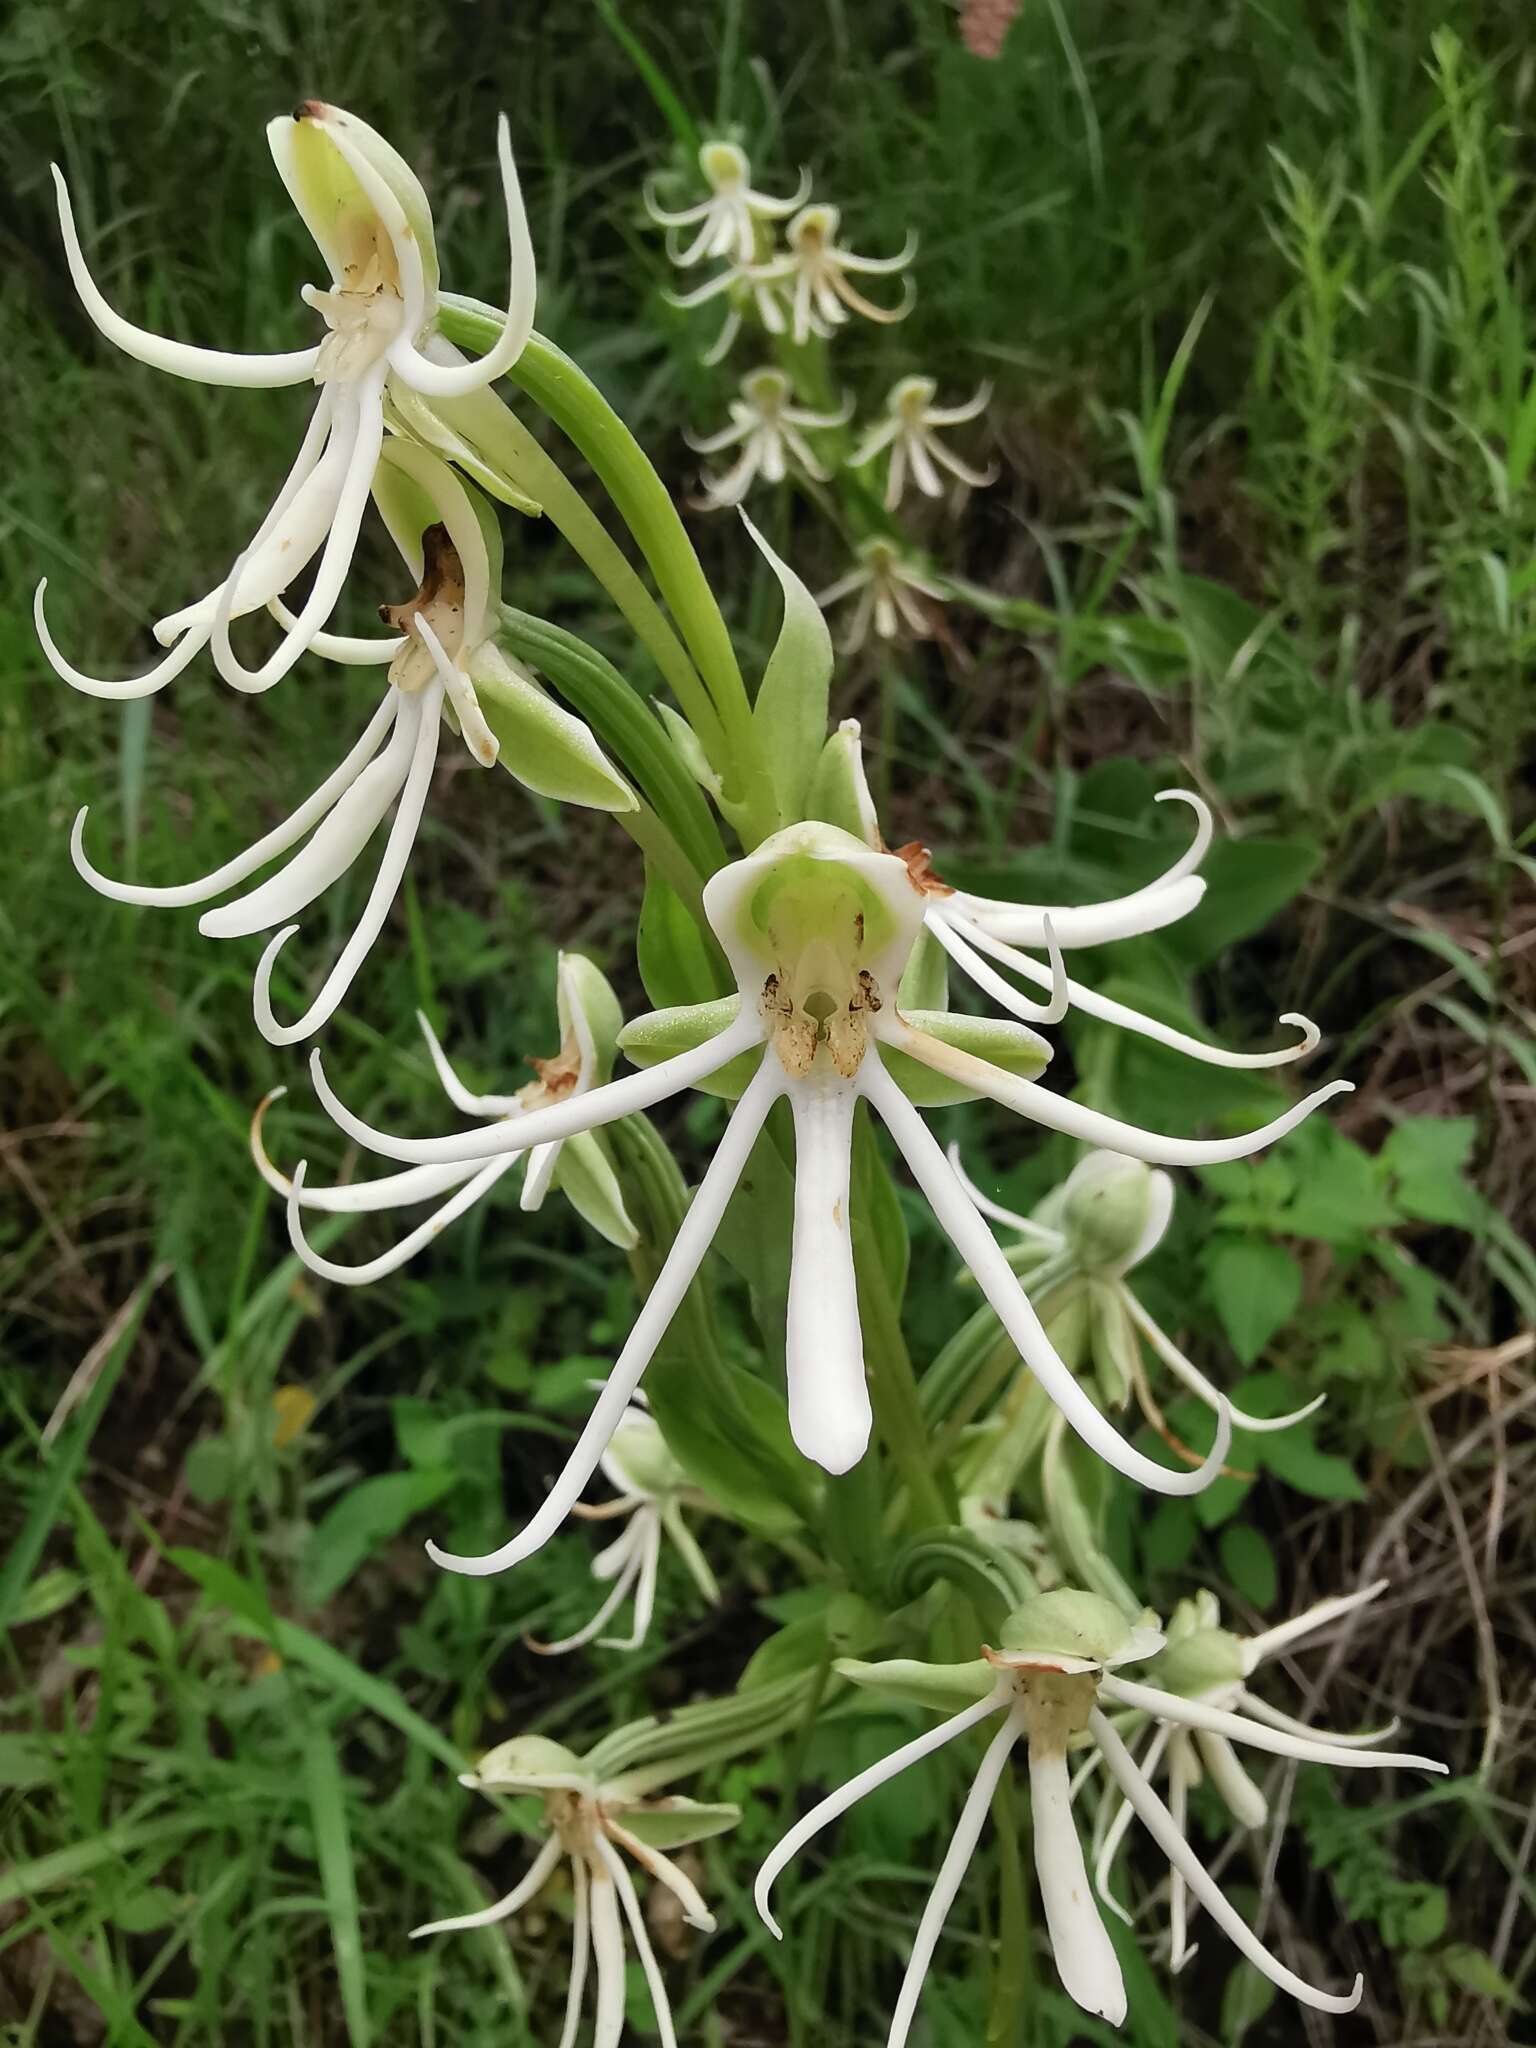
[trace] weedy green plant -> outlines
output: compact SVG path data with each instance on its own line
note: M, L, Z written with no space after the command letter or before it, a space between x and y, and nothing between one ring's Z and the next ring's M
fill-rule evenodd
M629 1021L590 960L561 956L551 1056L524 1090L470 1088L426 1032L434 1068L470 1127L431 1139L397 1135L350 1107L312 1053L319 1102L353 1144L402 1170L322 1188L274 1163L283 1114L252 1127L256 1168L284 1194L294 1255L315 1274L358 1284L428 1252L521 1159L525 1210L557 1188L602 1241L626 1253L642 1299L560 1471L521 1530L496 1542L493 1426L533 1423L537 1407L502 1418L397 1403L392 1420L405 1470L337 1494L305 1552L313 1596L337 1593L378 1534L435 1505L476 1548L427 1547L458 1588L436 1621L449 1634L484 1581L540 1557L601 1467L633 1521L595 1567L617 1585L598 1617L547 1648L579 1648L632 1589L632 1650L648 1635L666 1529L706 1597L716 1584L678 1510L701 1500L794 1574L783 1622L721 1697L623 1717L580 1751L544 1730L499 1741L462 1779L467 1789L535 1801L520 1817L544 1842L500 1901L418 1927L423 1936L484 1929L533 1905L568 1864L574 1941L562 2039L577 2038L590 1964L598 2048L614 2048L624 2024L626 1929L662 2041L675 2038L668 1986L626 1858L702 1932L714 1917L682 1852L736 1824L739 1803L674 1792L762 1752L780 1761L781 1824L799 1798L818 1734L857 1716L851 1685L952 1714L787 1828L760 1870L757 1902L798 1845L886 1776L1001 1714L915 1932L887 2038L904 2043L932 1955L992 1804L1004 1836L995 1913L982 1887L994 2036L1055 2039L1062 2009L1026 1995L1045 1946L1067 2000L1111 2024L1164 2011L1137 1945L1115 1936L1092 1892L1072 1803L1094 1776L1117 1787L1099 1806L1096 1883L1105 1901L1126 1802L1173 1870L1171 1968L1182 1965L1192 1897L1266 1980L1324 2012L1352 2011L1362 1992L1321 1990L1255 1933L1188 1841L1190 1783L1204 1768L1239 1826L1255 1826L1263 1805L1230 1745L1341 1767L1444 1766L1313 1732L1247 1684L1266 1654L1377 1596L1379 1585L1243 1639L1206 1603L1177 1607L1165 1632L1118 1560L1108 1473L1175 1504L1206 1499L1251 1440L1280 1444L1297 1417L1239 1410L1140 1304L1127 1278L1170 1223L1170 1165L1209 1171L1258 1154L1350 1085L1336 1079L1295 1104L1197 1093L1219 1136L1174 1136L1115 1112L1126 1083L1115 1059L1083 1062L1086 1101L1040 1084L1054 1049L1039 1027L1079 1022L1102 1042L1241 1076L1294 1063L1320 1044L1302 1016L1281 1049L1239 1055L1066 971L1065 954L1170 932L1222 903L1200 872L1214 835L1208 803L1177 789L1194 834L1129 889L1080 905L943 879L923 842L888 848L852 721L828 727L833 650L820 610L792 568L749 526L782 591L782 625L754 689L672 501L627 426L578 365L534 332L535 262L504 121L497 151L511 260L506 312L442 289L426 193L402 158L359 118L312 99L268 130L273 153L331 274L304 298L325 326L319 346L252 359L168 341L121 318L95 286L58 182L70 269L97 326L142 361L199 382L319 384L299 457L252 541L203 600L159 622L165 660L121 684L76 670L37 619L48 660L76 689L137 699L176 679L204 650L234 689L264 692L305 656L385 671L382 699L358 745L287 821L193 884L112 882L72 840L82 879L119 902L189 905L287 864L201 927L215 938L278 928L255 966L255 1023L280 1048L328 1028L375 953L407 869L443 727L543 798L608 813L634 849L609 889L655 1008ZM476 1742L483 1694L467 1687L453 1739L273 1610L263 1589L214 1558L180 1552L182 1569L307 1686L297 1780L278 1772L274 1824L302 1797L350 2032L369 2037L369 1996L341 1755L323 1723L326 1697L360 1699L441 1766ZM695 248L752 259L730 286L802 348L864 304L829 208L795 214L785 255L758 260L765 201L717 143ZM641 696L580 638L504 603L498 503L558 530L653 659L674 701ZM987 1225L992 1202L949 1158L929 1119L966 1102L1088 1150L1039 1211L1010 1223L1042 1256L1009 1256ZM908 1352L909 1211L897 1159L987 1305L926 1372ZM393 803L395 815L365 909L313 994L284 949L304 914L357 863ZM1208 1444L1142 1447L1115 1420L1144 1374L1141 1341L1209 1406ZM387 636L331 631L370 493L418 588L378 592ZM861 452L927 487L944 418L914 379ZM731 435L768 475L802 426L766 371ZM357 1265L331 1256L339 1216L438 1204L393 1250ZM575 442L601 491L601 518L492 386L505 379ZM683 1095L710 1156L695 1190L648 1113ZM245 1444L281 1496L281 1456L310 1418L291 1397ZM1003 1766L1023 1742L1043 1929L1021 1876L1018 1799ZM282 637L254 666L234 652L232 619L268 609ZM1145 484L1159 475L1175 377L1139 445ZM666 609L609 536L605 517L627 528ZM142 1982L104 1988L134 2039ZM950 971L1006 1017L952 1005ZM1216 1247L1217 1300L1244 1294ZM283 598L312 561L313 587L294 609ZM274 986L303 1006L282 1023ZM1167 1755L1167 1803L1149 1773ZM1147 1659L1154 1685L1119 1675Z

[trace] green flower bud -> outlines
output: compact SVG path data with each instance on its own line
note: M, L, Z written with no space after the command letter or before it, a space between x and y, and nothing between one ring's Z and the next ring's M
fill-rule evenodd
M583 1761L571 1750L547 1738L535 1735L522 1735L497 1745L482 1758L474 1771L467 1775L466 1782L488 1790L531 1791L566 1788L572 1779L591 1782L591 1775Z
M1172 1185L1167 1174L1117 1153L1096 1149L1079 1162L1060 1191L1059 1225L1083 1265L1089 1269L1123 1273L1150 1253L1165 1232L1172 1208Z
M1244 1676L1243 1645L1240 1638L1225 1629L1207 1628L1169 1643L1157 1660L1155 1682L1168 1691L1193 1699L1240 1684Z

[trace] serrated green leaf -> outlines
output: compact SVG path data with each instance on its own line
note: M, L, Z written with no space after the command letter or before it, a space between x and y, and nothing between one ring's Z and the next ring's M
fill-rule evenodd
M1217 1237L1207 1247L1204 1263L1207 1291L1235 1353L1244 1366L1254 1364L1272 1337L1290 1318L1301 1300L1302 1277L1294 1258L1281 1247L1251 1238Z

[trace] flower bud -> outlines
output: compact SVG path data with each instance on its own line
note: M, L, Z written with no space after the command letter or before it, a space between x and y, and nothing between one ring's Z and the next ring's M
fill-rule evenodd
M570 1779L587 1779L591 1775L577 1754L547 1738L535 1735L522 1735L501 1743L486 1754L465 1781L488 1790L532 1791L563 1788Z
M1172 1185L1166 1173L1112 1151L1094 1150L1081 1159L1057 1194L1051 1222L1064 1231L1083 1266L1118 1274L1130 1269L1153 1250L1166 1230L1172 1207Z
M988 1652L988 1662L1013 1668L1043 1667L1070 1673L1082 1673L1152 1656L1163 1644L1162 1632L1144 1623L1133 1622L1108 1599L1085 1591L1064 1588L1036 1596L1009 1615L1002 1628L998 1649Z
M1225 1629L1209 1627L1170 1642L1158 1658L1154 1681L1166 1690L1188 1698L1198 1698L1239 1685L1244 1677L1242 1640Z

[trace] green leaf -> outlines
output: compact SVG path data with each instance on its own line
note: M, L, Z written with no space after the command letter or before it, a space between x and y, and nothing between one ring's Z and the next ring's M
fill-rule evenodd
M1480 1200L1463 1176L1475 1142L1477 1126L1474 1118L1407 1118L1395 1126L1379 1152L1377 1164L1391 1179L1398 1206L1407 1214L1421 1220L1465 1228L1475 1225L1482 1211Z
M590 728L525 674L521 674L496 648L486 648L470 673L485 720L500 744L499 765L533 792L553 799L610 812L627 813L639 808L635 792L610 764ZM484 657L494 652L494 662Z
M235 1447L224 1436L211 1436L199 1440L189 1450L183 1468L187 1491L201 1504L212 1505L228 1497L236 1471Z
M301 1596L310 1606L322 1605L340 1590L367 1559L401 1532L409 1521L452 1489L458 1476L450 1469L376 1475L348 1489L312 1531L300 1562L297 1580Z
M1319 1500L1364 1500L1366 1491L1353 1467L1345 1458L1320 1450L1306 1430L1299 1426L1257 1440L1256 1456L1267 1470L1297 1491Z
M1275 2000L1277 1987L1246 1960L1240 1960L1227 1977L1222 1996L1219 2037L1225 2048L1235 2048L1247 2031L1268 2013Z
M733 985L715 950L707 940L679 894L651 863L647 863L645 889L640 911L636 947L641 977L652 1005L659 1010L683 1008L728 997Z
M353 1857L348 1822L345 1787L339 1762L328 1730L315 1725L304 1739L303 1776L329 1922L348 2037L354 2048L366 2048L371 2036L366 1993L366 1979Z
M1272 1548L1265 1536L1250 1524L1233 1522L1223 1527L1218 1540L1218 1550L1223 1570L1234 1588L1262 1613L1270 1609L1278 1597L1278 1568Z
M1234 1351L1244 1365L1254 1364L1271 1338L1293 1314L1301 1299L1302 1277L1294 1258L1283 1248L1250 1238L1216 1237L1205 1253L1205 1285Z
M1239 940L1262 928L1303 890L1321 861L1321 849L1315 841L1250 839L1217 842L1202 867L1208 888L1200 905L1163 935L1167 946L1191 968L1206 965Z
M780 583L784 600L782 627L758 689L752 716L753 733L769 773L783 826L808 816L812 780L827 737L829 683L833 664L832 642L824 616L808 589L774 551L744 512L743 522Z
M111 1914L111 1923L115 1931L125 1934L142 1934L154 1932L175 1922L186 1914L186 1902L179 1894L163 1886L152 1885L130 1894L117 1903Z
M41 1738L23 1734L0 1733L0 1788L11 1790L28 1790L51 1782L57 1774L57 1764L49 1744Z

